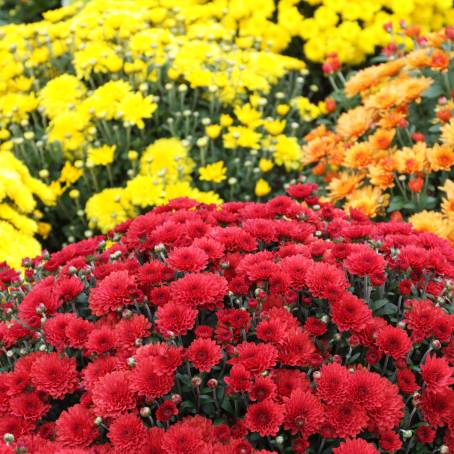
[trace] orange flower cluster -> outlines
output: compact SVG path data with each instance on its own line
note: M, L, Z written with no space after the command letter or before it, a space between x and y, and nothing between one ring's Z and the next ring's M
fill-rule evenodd
M383 217L390 214L394 218L408 217L416 227L433 232L454 241L454 183L450 179L454 179L454 109L454 69L452 64L454 52L454 39L450 28L416 41L414 50L401 56L359 71L347 80L342 91L332 94L337 101L337 109L330 115L334 122L333 127L327 126L326 121L305 137L306 143L303 147L303 163L310 171L312 179L321 180L326 188L325 200L341 204L347 210L351 207L361 210L371 217ZM441 207L441 212L429 211Z

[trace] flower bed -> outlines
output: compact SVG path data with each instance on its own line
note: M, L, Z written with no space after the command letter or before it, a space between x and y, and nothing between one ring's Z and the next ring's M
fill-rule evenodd
M5 441L1 452L12 453L20 447L34 453L219 453L314 452L338 454L392 452L447 452L454 447L454 392L451 388L454 357L452 301L454 272L454 248L433 234L413 232L411 225L398 222L374 223L353 209L350 215L325 203L320 206L312 185L298 185L289 188L290 197L280 195L266 203L232 202L216 207L181 198L122 224L106 237L100 236L69 245L54 254L28 262L24 280L6 267L1 274L3 302L0 329L1 354L0 433Z
M414 36L416 49L406 53L399 48L391 47L385 50L388 54L388 61L359 71L348 79L343 90L336 91L333 96L338 100L338 109L332 102L334 128L322 125L306 136L308 143L303 147L305 164L317 181L323 180L326 187L326 200L343 205L347 209L351 207L360 209L371 217L383 218L387 216L410 217L410 221L417 229L429 231L454 241L454 208L453 181L454 151L452 111L453 107L454 73L452 64L454 29L447 28L441 32L422 37L413 29L407 30L408 34ZM327 62L325 68L334 84L342 78L336 58Z

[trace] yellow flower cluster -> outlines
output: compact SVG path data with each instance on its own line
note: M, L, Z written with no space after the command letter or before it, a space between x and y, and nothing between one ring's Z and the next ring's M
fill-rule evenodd
M334 128L330 129L323 125L312 131L306 137L307 143L303 146L304 160L314 176L324 182L327 192L324 200L342 204L346 210L350 208L360 209L371 217L384 216L387 212L399 216L411 216L410 221L418 228L431 231L454 241L454 195L452 183L446 179L454 167L454 122L451 118L454 110L451 85L452 75L449 65L454 56L454 52L450 49L449 38L442 32L428 35L428 44L399 58L359 71L345 83L344 96L358 99L357 104L337 117ZM442 185L448 197L442 202L438 188ZM442 213L429 211L438 206L442 207Z
M384 24L391 24L395 30L400 28L400 22L404 21L409 24L420 26L423 33L438 30L445 25L454 25L454 8L451 0L310 0L306 1L292 0L284 0L279 3L279 18L278 23L287 28L292 35L301 37L305 41L304 48L304 54L307 59L319 62L323 61L329 53L337 53L342 63L357 64L365 60L367 56L373 54L378 46L386 46L390 40L390 36L384 29ZM403 39L404 43L410 47L412 41Z
M18 160L14 155L3 146L0 153L0 262L6 261L11 267L19 268L23 257L33 257L39 254L41 249L40 245L34 236L37 232L45 235L48 231L49 225L39 222L43 215L37 208L37 198L47 205L55 204L55 198L53 192L39 180L32 177L25 165Z
M118 224L138 214L140 208L163 205L173 198L189 197L208 204L212 203L217 204L223 202L215 192L203 192L191 186L191 180L190 175L194 167L194 163L188 155L187 147L181 141L173 139L160 139L146 148L140 160L137 174L127 182L126 187L105 189L91 197L87 202L86 209L90 228L97 228L104 233L110 230Z

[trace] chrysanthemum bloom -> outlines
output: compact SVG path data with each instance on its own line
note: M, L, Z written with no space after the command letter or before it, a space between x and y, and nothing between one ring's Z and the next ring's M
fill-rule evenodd
M331 405L340 403L344 401L346 397L347 385L350 378L350 374L346 368L336 363L332 363L327 365L323 365L320 371L320 376L316 380L316 387L317 393L323 401Z
M80 279L73 277L68 278L62 278L56 283L55 290L57 298L61 299L65 302L71 301L77 297L84 289L84 286Z
M367 410L379 407L382 405L383 397L384 397L381 377L377 374L371 372L366 369L359 369L350 375L348 384L347 393L348 400L356 403L362 406Z
M132 303L132 297L136 294L137 290L133 277L128 275L128 271L125 270L121 271L115 271L111 273L94 288L91 291L89 298L89 306L94 315L101 316L110 312L121 308Z
M343 271L332 265L320 262L314 262L307 270L305 278L306 285L313 296L319 298L332 299L334 300L343 294L344 290L349 286L348 282Z
M172 388L174 384L174 374L166 375L161 375L157 373L158 371L153 361L146 362L141 362L141 364L132 371L130 378L130 387L140 395L152 400L161 397L169 392Z
M284 419L283 408L270 400L265 400L265 401L255 404L249 406L246 414L245 423L247 428L252 432L257 432L262 436L272 436L276 435Z
M69 324L75 319L76 319L76 315L71 313L57 313L54 317L47 320L44 324L44 332L46 341L50 343L56 350L61 351L68 343L68 339L66 333L66 329Z
M196 426L191 426L187 424L178 423L170 427L168 431L164 434L162 442L162 452L170 454L193 454L200 452L204 445L200 432Z
M87 341L85 345L86 350L90 353L102 354L114 349L117 343L117 339L116 332L107 326L104 326L99 328L92 330L88 336Z
M340 404L326 407L326 420L332 427L337 437L343 438L354 437L360 433L367 426L368 420L365 410L363 407L347 400Z
M120 416L113 421L109 428L108 436L111 441L116 453L123 454L128 454L134 452L141 452L145 445L147 440L147 431L146 427L140 419L135 414L128 414Z
M391 326L387 326L378 331L376 340L377 346L384 354L389 355L396 360L405 357L410 350L412 345L410 338L404 330L400 328Z
M382 433L380 437L380 445L383 450L387 452L394 452L398 450L402 447L402 442L399 437L399 435L392 431L387 431L383 433Z
M379 454L379 452L373 444L369 443L363 439L351 439L353 440L348 440L344 442L338 447L333 449L333 454Z
M256 401L260 402L266 399L275 397L276 388L277 388L275 384L271 378L267 377L257 376L254 382L250 389L249 393L249 397L251 401Z
M349 330L358 331L364 328L367 322L371 320L372 312L367 305L365 301L350 293L346 292L341 298L331 303L331 310L333 322L337 325L340 331L347 331Z
M95 411L98 416L107 417L116 417L132 409L137 405L135 392L130 388L130 378L128 373L123 371L114 371L103 376L94 384L92 394L92 399L95 407Z
M372 249L365 245L361 245L355 247L344 262L344 265L351 274L364 277L366 276L371 277L384 274L385 260L382 255L378 254Z
M446 424L450 421L452 421L452 413L454 406L454 390L447 388L442 388L440 391L434 392L425 389L421 397L420 406L423 416L428 423L434 427L438 427Z
M316 351L313 343L308 334L300 329L289 330L284 337L280 346L278 346L279 356L279 360L283 365L298 366L303 366L311 364L312 356Z
M222 301L227 292L227 282L224 277L210 273L196 273L186 275L182 278L172 282L171 286L172 298L174 302L193 307L213 309Z
M254 374L259 374L270 368L276 364L277 356L277 352L276 348L269 344L257 344L250 342L244 342L236 346L238 357L230 359L230 364L242 364L248 370Z
M195 340L194 340L188 348L186 353L189 360L200 372L208 372L217 364L218 364L222 357L222 353L220 348L213 340L200 338Z
M72 318L66 326L65 330L65 334L69 345L74 348L82 348L87 340L90 333L94 328L93 324L87 320L80 318Z
M305 438L307 438L318 431L320 426L324 419L324 411L320 400L310 392L298 389L291 393L290 397L284 399L284 412L285 416L284 421L284 428L291 431L292 434L300 433Z
M156 417L157 421L164 422L166 422L170 420L173 416L178 415L178 410L176 405L173 401L169 400L165 400L161 405L160 404L156 411Z
M76 405L63 412L62 412L56 423L57 439L63 446L80 447L87 447L96 439L99 434L99 432L94 422L95 416L92 411L81 405Z
M166 337L170 337L176 335L185 335L194 325L198 312L198 311L180 303L175 302L171 302L163 306L159 307L157 311L157 316L156 325L161 334Z
M33 364L31 370L31 381L38 391L42 391L54 398L61 399L67 394L73 393L77 389L78 383L78 374L76 368L76 363L75 358L60 357L58 353L49 353L39 357Z
M321 320L315 317L308 317L305 322L304 324L304 328L307 332L313 336L321 336L326 333L327 329L327 325Z
M23 393L11 398L10 401L10 405L11 413L16 416L35 422L45 415L50 408L50 406L42 401L37 393L33 392L28 393Z
M416 429L415 434L417 440L422 443L432 443L436 435L436 431L429 426L421 425Z
M233 366L228 376L224 377L224 380L229 387L235 392L245 392L249 391L252 385L252 374L246 369L244 365L240 363Z
M397 382L400 389L403 393L410 395L419 389L419 385L416 382L416 377L413 372L409 369L399 369L397 372Z
M429 390L434 391L438 391L453 384L454 380L453 376L454 372L454 368L451 368L448 363L444 358L438 358L435 356L431 355L426 358L425 363L421 365L421 375Z
M174 270L186 272L197 272L201 271L205 268L208 263L209 258L205 252L201 249L197 247L192 246L188 247L175 248L170 254L167 259L167 262Z

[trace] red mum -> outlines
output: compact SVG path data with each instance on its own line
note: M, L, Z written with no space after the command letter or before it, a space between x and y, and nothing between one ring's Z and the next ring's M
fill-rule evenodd
M340 299L331 303L331 310L333 322L337 325L340 331L344 331L351 330L358 331L364 328L371 319L372 317L372 312L367 305L364 300L361 299L350 293L345 293Z
M284 415L281 406L269 400L265 400L265 401L255 404L249 406L246 415L245 422L247 429L253 432L257 432L262 436L272 436L276 435L284 419Z
M324 413L322 405L319 399L311 393L301 389L297 389L291 393L290 397L284 399L285 405L285 412L284 427L286 430L290 430L293 435L299 433L306 438L317 432L324 418Z
M333 449L333 454L380 454L373 444L371 444L362 439L355 439L353 440L349 440L345 442L341 443L339 447Z
M121 415L116 419L113 422L110 426L108 435L115 449L115 453L122 454L128 454L136 452L140 452L145 445L147 440L147 429L141 420L134 414Z
M147 398L148 399L155 399L161 397L169 392L172 388L174 384L174 374L164 375L159 375L156 367L154 361L148 361L146 362L141 362L140 367L135 368L131 375L131 386L138 394Z
M191 343L187 350L187 357L197 369L202 372L208 372L217 364L218 364L222 357L221 349L213 340L209 339L198 338Z
M334 404L342 402L346 398L347 384L350 377L348 370L344 367L336 363L332 363L327 365L323 365L320 371L320 374L316 381L317 387L317 393L327 404Z
M162 442L162 452L168 454L195 454L201 451L204 445L201 435L197 427L191 426L188 424L180 424L172 425L166 433L164 434Z
M386 326L379 331L377 335L376 342L379 349L385 354L389 355L396 360L405 357L409 351L412 345L411 341L407 334L403 329L391 326Z
M57 399L63 398L67 394L73 393L77 389L78 383L78 374L76 368L76 363L75 358L65 358L56 353L49 353L39 357L33 364L31 370L31 379L33 384L38 391L42 391Z
M344 262L344 265L351 274L365 277L366 276L372 277L384 274L385 261L384 258L369 247L365 245L356 246L356 247L352 253L348 256Z
M421 375L429 390L437 391L454 383L452 376L453 374L454 368L451 368L444 358L438 358L431 355L426 358L425 363L421 367Z
M350 286L343 271L332 265L322 262L314 262L307 270L305 277L305 282L309 290L314 297L328 299L332 300L336 299L343 294L344 290Z
M178 410L176 404L171 400L166 400L160 405L156 411L156 417L157 421L163 422L167 422L168 421L174 416L178 415Z
M128 271L123 270L121 271L115 271L111 273L105 278L94 288L91 291L89 299L89 306L94 315L100 316L119 309L132 303L132 297L136 294L137 290L133 277L128 275Z
M167 259L167 263L175 270L186 272L196 272L201 271L205 268L208 263L209 258L207 254L201 249L197 247L192 246L188 247L175 248L170 254Z
M174 302L183 304L192 307L198 307L210 309L214 309L222 301L228 290L227 280L224 277L210 273L197 273L195 274L188 274L174 282L170 286L172 294L172 298Z
M94 423L94 414L87 408L81 405L75 405L62 413L56 423L57 439L63 446L80 447L82 448L87 447L96 439L99 433L97 428Z
M45 415L50 408L50 405L46 404L42 401L37 393L32 392L30 393L25 393L11 398L10 405L11 413L15 416L21 417L34 422L38 420Z
M172 302L158 308L157 315L156 325L161 334L166 337L171 337L177 335L185 335L194 325L198 312L198 311L182 304Z
M132 409L136 406L136 396L130 386L129 379L129 374L123 371L114 371L103 376L93 385L92 398L95 408L97 414L104 417L116 417Z

